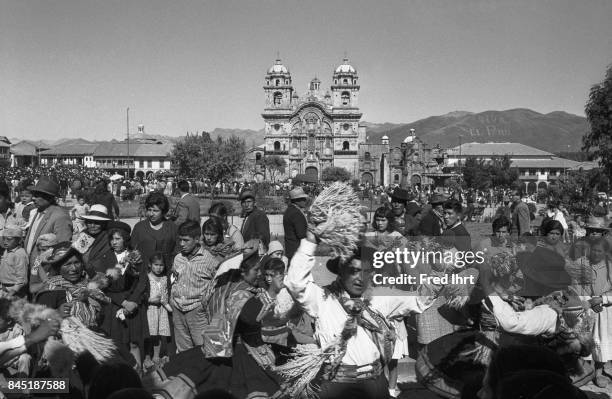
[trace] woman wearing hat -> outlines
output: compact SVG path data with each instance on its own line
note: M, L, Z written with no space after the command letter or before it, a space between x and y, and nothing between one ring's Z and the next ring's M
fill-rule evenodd
M97 273L105 274L108 269L113 268L116 264L116 260L113 255L113 252L109 244L110 240L107 229L111 218L109 217L107 208L103 205L99 204L93 204L89 213L81 217L85 224L86 228L84 233L93 239L86 250L82 253L88 275L92 277Z
M32 214L29 227L24 246L30 258L30 264L33 264L39 252L36 246L36 242L41 235L51 233L55 234L59 242L68 241L72 240L72 221L66 210L56 205L56 198L59 197L59 186L54 182L42 176L35 186L27 187L32 193L34 202L36 206L36 212Z
M103 304L108 303L110 299L104 295L100 289L100 284L89 285L89 280L85 271L83 259L80 253L71 247L71 242L62 242L54 247L53 253L49 261L49 266L55 270L55 275L45 281L40 291L35 297L35 302L43 304L51 308L59 310L63 317L73 316L79 319L83 324L92 329L97 330L101 321L103 313Z

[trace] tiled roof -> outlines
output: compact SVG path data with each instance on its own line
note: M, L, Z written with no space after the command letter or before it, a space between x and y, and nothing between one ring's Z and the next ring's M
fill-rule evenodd
M39 147L35 144L27 141L22 141L12 145L10 151L13 155L18 156L37 156Z
M557 157L553 157L538 159L516 159L512 160L511 167L526 168L573 168L582 163L576 161Z
M550 157L554 154L542 150L519 143L512 143L508 142L502 143L474 143L465 143L460 146L455 147L448 150L448 154L452 156L457 156L461 153L462 156L480 156L484 157L489 156L518 155L516 156L539 156Z
M135 157L166 157L172 152L173 144L166 143L158 144L148 144L132 143L131 141L129 155ZM108 142L106 143L100 143L93 153L94 157L127 157L127 143L114 143Z
M69 144L67 145L61 145L55 146L47 150L41 152L41 155L54 155L58 156L67 155L92 155L98 144Z

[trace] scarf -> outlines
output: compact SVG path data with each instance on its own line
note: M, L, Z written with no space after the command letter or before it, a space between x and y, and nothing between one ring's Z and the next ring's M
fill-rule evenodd
M44 282L42 291L65 291L66 295L66 302L72 304L70 315L77 318L81 321L88 327L98 327L98 319L101 313L102 303L107 303L111 301L98 289L88 287L88 280L84 279L76 283L72 283L66 280L60 275L51 277Z
M343 295L344 290L337 279L324 290L334 296L342 306L348 316L341 334L340 339L339 349L336 356L332 361L332 365L329 377L333 378L339 367L346 353L348 340L356 335L358 327L362 327L366 332L377 347L381 356L384 365L391 359L393 352L396 338L394 329L387 321L385 317L376 310L371 307L370 298L350 298Z

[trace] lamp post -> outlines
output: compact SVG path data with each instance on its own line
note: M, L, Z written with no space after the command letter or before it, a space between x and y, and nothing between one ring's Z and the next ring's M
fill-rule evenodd
M129 132L129 107L127 107L126 114L126 120L127 140L127 177L129 180L130 176L130 151Z

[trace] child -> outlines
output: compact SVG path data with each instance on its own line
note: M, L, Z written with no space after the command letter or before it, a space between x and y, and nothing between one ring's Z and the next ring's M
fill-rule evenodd
M15 209L17 216L23 218L25 222L29 223L30 212L37 208L32 199L32 194L30 190L26 189L22 190L20 195L21 199L20 203L16 204Z
M267 255L273 258L277 258L282 260L285 265L285 267L288 267L289 263L288 259L284 254L284 248L280 241L275 240L270 242L268 250Z
M89 205L85 203L85 199L83 195L79 195L77 198L77 204L70 210L70 214L73 221L73 229L75 233L79 233L85 230L85 225L81 217L87 215L90 209Z
M18 324L12 315L11 306L12 308L14 302L5 297L0 297L0 342L5 342L20 336L24 336L25 334L22 326ZM30 376L31 361L31 357L28 353L24 353L9 360L3 367L9 378L26 378ZM6 386L6 381L2 381L2 386ZM0 376L0 380L4 380L4 376Z
M22 229L16 226L6 226L0 234L2 238L2 246L5 250L0 261L0 282L1 290L11 295L22 297L25 296L25 286L27 283L28 261L28 255L21 245L22 235Z
M51 233L41 235L37 240L36 243L39 253L31 268L30 274L30 293L35 294L41 289L44 282L50 277L49 272L51 272L52 268L47 267L49 258L50 258L53 252L53 246L58 244L56 234Z
M148 303L147 316L149 327L150 339L149 343L153 345L153 357L152 361L148 350L143 365L145 369L149 368L160 363L160 352L162 337L167 341L171 335L168 312L172 312L172 308L169 304L169 297L168 293L169 281L163 255L158 253L149 258L150 271L148 275L150 287L150 291Z

